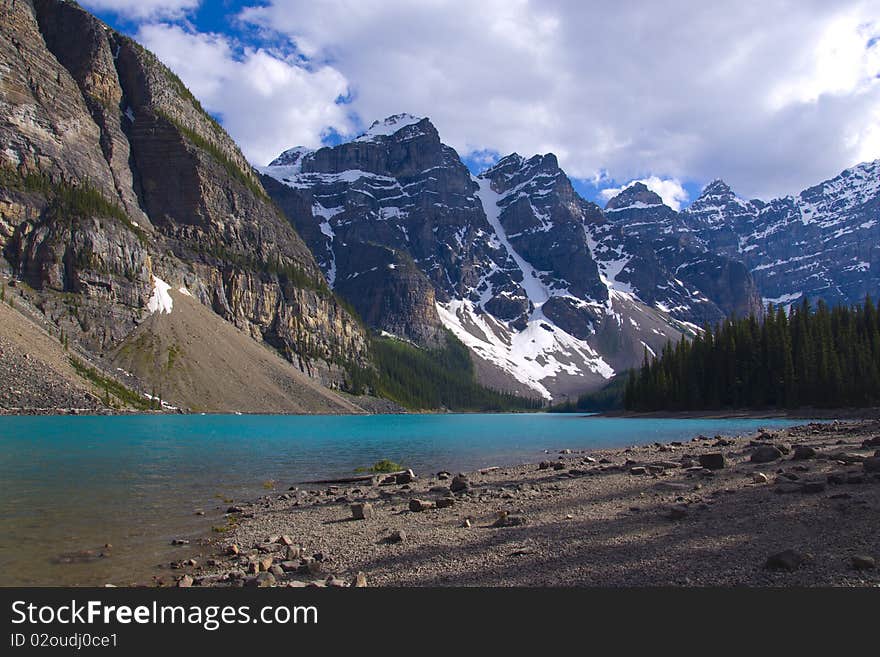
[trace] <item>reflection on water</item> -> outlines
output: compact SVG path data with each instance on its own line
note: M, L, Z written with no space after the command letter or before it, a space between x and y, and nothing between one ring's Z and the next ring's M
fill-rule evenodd
M691 438L695 435L735 434L797 423L784 420L716 419L627 419L538 414L470 415L310 416L228 416L0 417L0 585L19 585L132 583L149 581L159 563L191 556L194 547L171 548L171 538L197 538L219 523L229 499L248 499L265 493L261 482L275 480L281 490L303 480L350 475L354 469L387 457L421 472L460 470L538 460L545 449L607 447Z

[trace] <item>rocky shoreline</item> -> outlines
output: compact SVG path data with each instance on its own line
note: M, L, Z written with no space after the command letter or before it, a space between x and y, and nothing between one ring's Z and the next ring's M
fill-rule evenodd
M346 484L297 487L227 508L223 530L204 542L194 557L177 563L155 583L171 586L879 586L880 542L880 420L860 420L810 424L744 436L695 437L690 441L607 450L561 451L542 462L455 475L447 473L413 476L409 472Z

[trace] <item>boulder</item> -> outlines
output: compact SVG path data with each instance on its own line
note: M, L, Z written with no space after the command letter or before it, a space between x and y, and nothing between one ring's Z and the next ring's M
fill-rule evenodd
M768 463L780 459L783 455L781 450L777 446L771 445L763 445L758 447L757 447L750 457L750 461L756 463Z
M725 458L721 452L713 452L699 455L699 462L702 467L711 470L717 470L725 468Z

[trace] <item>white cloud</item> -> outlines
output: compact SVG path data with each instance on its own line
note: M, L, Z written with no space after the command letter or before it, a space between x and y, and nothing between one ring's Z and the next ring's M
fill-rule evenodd
M344 107L335 101L348 93L347 81L337 70L327 66L305 67L264 49L245 48L240 50L223 35L194 33L175 25L149 24L140 28L136 38L156 54L161 60L179 75L208 111L220 114L225 128L240 145L246 157L256 164L264 165L288 147L298 145L315 148L321 145L321 135L330 129L349 133L354 128Z
M682 204L687 203L690 199L689 195L682 185L681 181L674 179L663 179L656 176L652 176L638 180L633 180L619 187L602 189L599 193L599 196L606 201L611 199L625 189L636 183L641 182L650 190L660 196L664 203L666 205L677 211L681 208Z
M554 151L569 174L588 180L604 169L612 179L629 180L653 176L704 181L723 176L743 197L770 196L797 191L866 157L880 157L876 136L868 144L851 136L863 133L880 107L879 46L866 48L868 40L880 32L880 8L875 1L775 0L749 3L709 3L687 0L665 2L589 3L573 0L459 2L447 0L413 3L406 0L326 0L269 0L242 12L241 19L285 35L311 57L328 62L348 79L354 93L352 107L365 122L401 111L430 116L446 141L464 154L485 149L526 154Z
M223 114L225 125L257 164L296 144L315 145L326 128L356 133L347 112L354 113L363 124L402 111L431 117L444 140L462 153L556 153L569 175L583 179L706 181L722 176L742 197L767 197L795 192L861 160L880 157L880 134L876 127L880 104L880 45L867 46L880 32L880 5L870 0L770 0L748 3L708 3L692 0L586 3L579 0L486 0L476 3L459 0L358 0L267 0L239 12L241 23L289 40L291 50L308 56L315 68L309 70L271 51L256 49L237 54L225 38L193 34L167 26L141 27L141 38L179 73L208 107ZM333 108L333 98L349 90L352 104ZM188 0L151 0L149 5L184 5ZM680 203L672 191L663 197Z
M196 9L200 4L201 0L81 0L82 5L94 11L107 12L132 20L158 19L162 18L173 19L179 18Z

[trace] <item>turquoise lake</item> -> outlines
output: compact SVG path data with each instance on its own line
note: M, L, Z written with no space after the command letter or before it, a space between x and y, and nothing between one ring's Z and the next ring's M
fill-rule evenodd
M756 419L639 419L544 414L442 414L431 415L317 416L152 415L107 417L0 417L0 585L94 585L148 582L160 563L195 555L197 547L171 548L171 538L195 539L210 532L212 526L220 524L229 500L251 499L267 493L264 482L274 481L277 493L303 481L352 475L355 469L388 457L421 473L467 470L541 460L545 450L600 448L689 439L696 435L734 435L806 422L802 420ZM112 545L107 558L81 558L84 550L100 552L107 543Z

